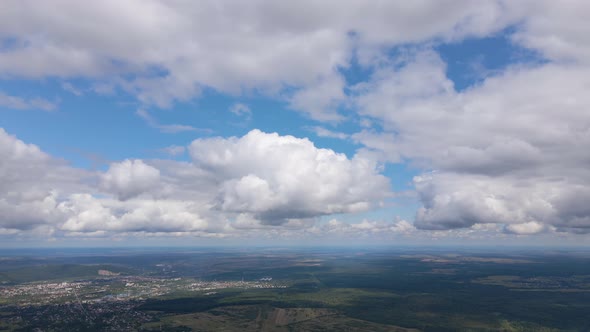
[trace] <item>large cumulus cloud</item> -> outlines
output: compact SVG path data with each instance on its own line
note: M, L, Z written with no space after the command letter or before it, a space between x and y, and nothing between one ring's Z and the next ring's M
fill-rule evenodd
M241 138L217 138L196 140L190 146L190 153L195 164L212 172L220 181L218 205L221 210L242 213L251 213L268 223L275 224L282 223L291 218L306 218L328 214L363 211L375 205L389 193L389 181L377 172L377 164L373 161L359 156L349 159L343 154L338 154L331 150L316 148L310 140L265 133L258 130L253 130Z
M0 234L22 234L31 233L55 236L73 234L100 234L105 235L121 233L169 233L173 232L192 234L222 233L225 223L224 217L217 218L208 212L208 205L203 196L194 195L194 200L186 200L186 189L170 190L175 185L173 180L162 187L163 195L174 192L176 197L158 195L156 187L160 182L160 173L158 169L139 160L127 160L114 164L104 173L84 171L70 166L40 150L37 146L26 143L0 129ZM180 166L190 172L191 165ZM155 193L137 198L151 190ZM167 174L175 169L166 169ZM168 174L165 180L170 180Z
M143 193L155 188L159 184L160 176L160 171L152 166L146 164L140 160L126 160L121 162L111 164L107 172L103 174L101 184L105 190L115 193L119 199L125 200Z
M148 200L144 199L125 202L102 199L98 199L89 194L77 194L70 197L59 205L58 209L65 217L65 221L59 228L64 231L81 233L88 232L145 232L149 233L186 232L214 230L216 225L210 225L200 214L206 212L199 205L189 201L167 200Z
M27 230L56 221L59 217L56 207L61 196L77 190L82 190L86 187L85 180L89 176L88 172L69 168L64 162L54 158L43 152L36 146L32 144L27 144L10 135L0 128L0 228L22 230Z
M453 84L445 75L445 64L436 53L428 51L417 54L415 58L401 66L386 68L361 88L356 102L362 114L383 121L385 132L364 131L356 134L355 139L366 144L367 148L381 153L380 157L396 162L401 158L409 158L416 166L436 171L415 178L414 182L423 206L416 215L416 226L427 229L444 229L464 227L485 223L505 223L507 232L529 234L552 229L586 233L590 228L590 211L580 202L588 198L590 175L588 168L590 157L586 149L590 144L590 101L587 90L590 85L590 68L580 63L562 62L513 67L486 79L482 83L461 92L455 90Z
M389 180L381 175L375 162L358 156L350 159L331 150L316 148L310 140L254 130L242 137L197 139L189 147L193 163L164 160L125 160L113 163L105 172L89 172L76 169L41 151L37 146L25 143L1 130L0 135L0 232L7 233L33 230L43 226L55 236L66 235L159 234L178 234L208 236L212 234L240 236L240 229L259 228L262 232L271 225L281 225L286 229L299 229L313 226L316 217L331 214L364 211L378 203L389 194Z

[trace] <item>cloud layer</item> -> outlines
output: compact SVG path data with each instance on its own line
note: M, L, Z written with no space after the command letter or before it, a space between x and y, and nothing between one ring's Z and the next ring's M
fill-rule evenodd
M126 232L131 233L179 233L199 235L215 234L225 236L239 229L258 227L266 225L284 225L289 228L313 225L314 218L328 214L365 211L389 194L389 181L379 173L374 162L357 156L351 159L327 149L318 149L308 140L254 130L242 137L197 139L188 147L194 162L127 160L114 163L104 172L90 173L73 168L40 151L38 147L26 144L1 130L0 135L1 170L0 227L5 232L12 230L29 230L43 226L48 233L98 235ZM243 223L245 217L252 222L250 227Z
M0 75L29 78L59 77L64 78L88 77L133 94L146 105L169 106L174 100L187 100L199 95L204 87L231 94L257 90L272 95L280 94L285 99L291 101L295 109L305 112L318 119L335 120L340 118L335 108L344 98L344 81L337 68L349 66L354 49L360 61L367 63L379 57L381 48L407 43L421 42L436 39L454 40L469 36L482 36L502 28L515 19L500 1L429 1L417 3L384 3L368 7L364 1L300 1L293 3L222 1L174 2L152 1L103 1L90 4L70 1L49 4L32 1L3 1L0 7L0 37L11 41L0 52Z
M426 229L429 234L483 232L498 233L502 236L590 232L590 154L587 150L590 145L590 27L587 22L588 1L421 1L417 2L315 1L282 2L254 1L103 1L90 3L75 1L46 2L9 0L0 2L0 80L59 82L60 89L81 100L94 92L102 96L130 96L139 102L138 116L161 133L199 134L204 130L180 124L163 124L150 114L154 108L169 108L177 102L197 100L206 90L232 97L253 96L274 99L316 121L305 126L317 136L353 142L358 150L348 155L317 147L308 139L254 130L240 137L199 138L190 144L170 145L163 151L179 159L129 159L112 161L105 171L79 170L0 129L0 234L40 233L49 236L129 234L191 234L201 236L238 236L266 229L268 237L279 231L303 234L376 234L382 232L413 234ZM525 50L533 58L506 64L503 68L480 72L481 79L459 90L437 46L493 36L502 34L514 49ZM351 224L331 215L369 212L392 203L398 193L392 193L385 169L395 163L417 171L410 188L420 204L413 222L364 219ZM0 108L23 110L56 110L60 101L7 91L0 90ZM235 99L226 111L252 122L257 110ZM347 76L348 71L368 73L358 81ZM191 159L179 161L186 151Z
M546 227L525 227L535 225L544 225L576 232L586 232L590 227L587 211L577 202L587 198L590 175L587 168L590 158L586 150L590 143L590 100L586 92L590 82L590 68L579 64L563 63L511 68L463 92L457 92L445 74L445 65L435 53L417 54L413 60L400 67L386 68L375 76L366 86L362 86L357 101L361 114L381 120L386 132L378 133L367 131L356 134L355 138L384 158L394 161L404 158L412 159L416 165L436 171L415 178L414 183L424 207L417 212L416 226L427 229L439 229L467 227L480 223L499 223L511 225L507 229L515 233L528 233L544 231Z

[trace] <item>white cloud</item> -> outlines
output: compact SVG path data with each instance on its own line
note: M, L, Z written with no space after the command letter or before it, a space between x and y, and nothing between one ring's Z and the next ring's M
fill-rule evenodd
M345 119L339 114L338 109L347 99L343 91L345 84L344 79L339 75L334 74L326 78L318 80L309 84L292 95L289 102L291 108L303 111L316 120L337 122Z
M92 173L81 171L55 160L35 146L26 144L0 130L0 234L27 234L31 236L74 237L150 236L261 237L306 232L316 224L318 216L335 213L355 212L365 210L389 194L388 180L379 174L371 161L356 157L351 159L330 150L316 148L309 140L274 134L267 134L256 130L240 138L216 138L196 140L189 146L194 163L165 160L128 160L112 163L107 171Z
M416 227L435 230L436 237L456 227L472 227L456 234L468 235L471 230L525 234L549 231L583 233L590 231L590 176L588 172L590 137L589 59L590 41L586 21L587 3L582 1L433 1L369 4L363 1L248 2L208 1L193 3L155 1L100 1L92 4L62 0L56 12L53 4L17 0L0 2L0 41L8 40L0 52L0 76L8 79L66 79L63 88L75 94L80 91L66 81L75 78L89 79L89 84L96 93L111 94L118 90L133 94L145 106L169 107L175 100L191 100L207 88L235 96L254 93L277 98L314 119L330 122L346 119L340 110L354 103L363 130L351 136L317 127L313 129L317 136L347 138L364 145L352 159L327 149L318 149L308 140L253 131L241 138L196 139L189 148L194 163L159 160L150 161L128 160L115 164L104 174L90 173L71 167L0 130L0 233L11 234L17 229L51 233L54 228L66 232L122 232L226 234L229 220L235 220L235 228L266 228L268 223L322 232L340 228L368 232L385 229L412 230L412 224L365 221L352 225L334 222L322 230L311 225L315 216L367 210L389 194L390 187L376 162L407 162L426 171L413 181L424 208L417 212ZM459 93L448 78L446 64L427 45L490 35L509 26L513 42L536 52L548 62L506 69ZM54 110L57 104L45 99L0 94L0 105L7 108ZM350 88L340 71L349 67L353 58L365 69L375 70L370 80ZM193 126L160 123L144 109L136 112L149 125L163 132L196 131ZM411 50L393 59L386 52L400 44ZM95 183L120 200L104 197ZM247 114L247 108L236 105L236 113ZM183 149L176 147L168 151L175 154Z
M59 209L68 216L65 222L61 225L60 229L71 232L95 232L99 231L116 232L141 232L158 233L202 231L207 230L208 222L198 215L193 202L169 200L136 200L124 203L102 199L98 199L86 194L72 195L68 200L60 204Z
M27 99L16 96L9 95L4 93L0 90L0 107L4 107L12 109L23 110L35 110L52 111L57 108L57 104L46 99L38 97Z
M405 220L397 218L395 221L384 221L363 219L361 222L352 222L352 223L340 221L336 219L332 219L325 223L317 227L317 235L322 236L336 235L353 238L364 237L374 237L375 239L385 237L387 238L405 236L416 236L417 229L409 222Z
M586 1L575 1L570 0L561 2L549 1L534 1L514 2L511 6L512 11L523 13L526 18L512 39L528 48L539 50L544 55L550 59L558 61L573 61L587 64L590 57L590 38L588 34L587 18L585 14L590 10L590 4Z
M424 207L419 210L416 219L416 226L427 229L440 229L468 227L478 224L496 223L507 224L522 224L532 222L557 222L558 212L552 202L552 198L560 193L559 189L550 187L540 179L530 180L522 180L518 183L512 179L500 178L479 175L436 173L432 175L416 177L414 181Z
M15 0L2 2L0 9L0 38L11 38L10 46L0 52L0 75L30 78L57 77L63 78L84 77L108 84L116 83L120 88L136 95L145 104L167 107L175 100L187 100L198 96L203 86L233 95L254 90L292 100L292 106L318 119L331 120L340 118L334 108L342 97L342 79L337 69L349 66L355 48L361 61L367 63L376 57L384 47L438 39L453 40L467 36L484 36L518 20L506 10L507 5L497 1L429 1L417 3L396 2L372 4L357 0L341 1L300 1L291 3L260 1L246 2L222 1L174 2L156 1L102 1L89 4L76 1L61 1L57 12L54 4Z
M152 166L146 164L140 160L126 160L121 162L111 164L107 172L102 175L101 182L102 188L117 195L120 200L125 200L142 194L158 187L160 180L160 171Z
M152 116L146 111L142 109L136 110L136 114L140 117L151 127L155 128L159 130L163 133L176 133L190 131L208 131L202 129L196 128L192 126L179 124L161 124Z
M445 74L445 64L432 52L417 54L414 60L393 68L386 67L376 73L370 82L359 87L356 102L361 113L382 122L386 132L361 132L353 137L383 159L393 161L407 158L420 167L437 170L433 175L418 176L414 181L424 207L417 212L416 226L429 229L442 229L471 226L480 223L497 223L510 224L506 229L516 233L539 223L575 232L586 232L590 227L587 211L574 204L572 192L587 193L590 179L586 166L590 160L586 151L590 141L590 100L585 88L590 85L590 68L580 65L550 63L529 67L514 67L462 92L457 92Z
M538 222L532 221L529 222L520 224L516 224L508 225L506 226L506 230L509 232L521 235L527 235L536 234L542 232L546 228L544 224Z
M61 86L63 87L61 88L77 96L79 96L83 95L83 92L79 89L69 82L63 82Z
M115 88L114 84L104 83L95 83L91 88L96 94L106 96L113 95L115 92Z
M89 175L83 171L72 169L62 162L51 157L43 152L35 145L27 144L8 134L0 127L0 228L8 229L29 230L42 225L56 221L59 217L55 210L61 196L59 195L86 188L82 181Z
M343 140L349 138L349 135L345 133L333 131L320 126L314 126L307 129L315 133L318 137L322 137L335 138Z
M234 103L230 108L230 112L231 112L239 116L245 116L249 118L250 117L252 113L250 109L247 105L240 103Z
M218 205L221 210L242 213L246 212L255 214L265 222L270 224L281 223L290 218L305 218L327 214L360 211L367 209L389 194L389 184L386 178L378 174L375 163L361 157L348 158L331 150L316 148L309 140L275 134L269 134L254 130L241 138L215 138L195 140L190 146L189 150L195 164L211 172L219 179L220 184Z
M177 156L182 155L186 152L186 147L182 146L174 145L172 145L162 149L161 151L173 157Z
M0 129L0 233L39 236L80 236L84 234L110 236L122 233L174 233L200 236L224 232L224 221L210 212L210 206L207 202L212 196L200 196L199 191L205 188L196 180L189 191L176 182L182 183L192 167L183 163L171 162L181 169L165 168L163 176L158 169L140 160L126 160L112 164L106 172L99 174L82 171L71 167L41 151L37 146L24 143ZM101 192L102 188L120 199L113 199ZM190 198L163 197L167 195ZM171 172L178 179L170 179ZM204 172L193 173L203 177ZM101 188L95 186L98 181Z
M156 0L119 2L111 0L89 4L62 0L59 13L51 9L52 4L14 0L2 2L0 9L0 37L11 41L0 53L0 75L11 77L40 78L50 77L71 78L86 77L94 80L95 91L110 93L117 88L133 94L147 106L169 107L175 100L185 101L199 96L204 87L235 95L254 91L285 99L294 108L320 120L337 121L343 118L338 109L347 98L343 93L346 84L338 69L349 67L353 58L369 68L385 58L383 51L394 46L460 40L467 37L484 37L511 26L515 29L513 40L526 47L537 50L550 59L586 62L590 49L584 14L588 4L583 1L568 1L564 3L552 1L425 1L417 3L403 3L397 2L373 4L358 0L284 3L278 3L261 0L245 3L230 1L167 2Z

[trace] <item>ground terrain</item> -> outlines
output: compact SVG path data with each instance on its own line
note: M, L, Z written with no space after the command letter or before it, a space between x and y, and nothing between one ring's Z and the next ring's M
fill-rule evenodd
M328 248L306 249L172 249L25 251L6 250L0 254L0 331L360 331L590 331L590 326L590 253L582 250L514 250L415 248L361 249Z

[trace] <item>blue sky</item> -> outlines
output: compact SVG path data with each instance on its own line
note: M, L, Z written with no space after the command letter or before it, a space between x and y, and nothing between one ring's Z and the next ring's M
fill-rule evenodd
M129 245L286 243L296 244L477 244L514 243L551 245L585 243L590 225L590 212L584 202L590 199L587 144L590 140L590 100L586 95L590 28L583 18L585 3L471 1L371 4L355 1L314 3L230 2L167 3L155 1L87 4L65 1L58 5L28 1L7 1L0 5L0 166L0 235L3 245Z

